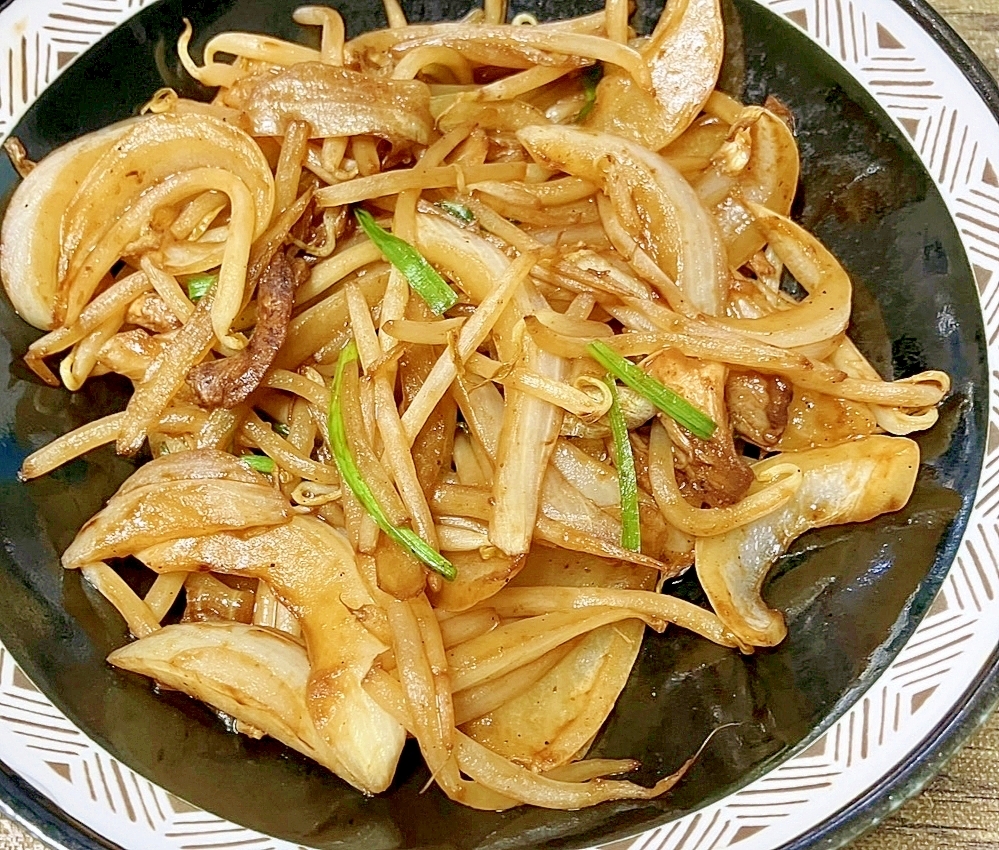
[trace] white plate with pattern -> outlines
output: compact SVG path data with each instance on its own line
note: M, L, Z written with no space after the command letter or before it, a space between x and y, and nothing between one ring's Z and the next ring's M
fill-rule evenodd
M918 789L988 712L999 694L999 346L999 90L970 52L922 0L740 0L769 11L806 40L814 62L832 64L881 110L913 162L921 163L928 193L938 196L956 241L954 246L926 243L914 249L925 274L963 268L975 283L958 310L943 298L924 319L938 338L973 348L960 355L977 361L982 376L969 384L955 415L965 452L951 450L949 486L959 491L962 534L950 529L926 562L929 577L898 604L895 631L880 636L879 650L803 734L796 734L721 796L675 817L606 820L593 828L614 850L752 850L838 846L888 813ZM52 681L72 682L72 669L50 676L37 658L51 658L31 641L43 631L51 645L72 645L67 658L88 656L66 619L25 626L11 609L36 563L52 563L66 535L39 523L37 511L86 515L98 506L74 490L74 472L25 496L13 477L22 456L32 448L15 426L30 405L34 417L51 415L55 432L66 424L65 398L33 390L14 362L28 332L17 328L1 338L8 389L0 402L0 469L2 484L0 591L9 600L0 653L0 790L9 811L47 841L66 848L116 847L146 850L231 847L279 850L332 843L316 824L298 825L279 838L210 812L226 809L204 796L196 806L173 793L190 786L149 775L137 754L114 737L115 724L140 728L142 720L120 714L115 690L77 706L63 693L42 693ZM13 0L0 11L0 135L43 133L52 145L80 131L59 90L69 76L104 93L90 120L102 124L137 105L115 97L113 81L122 61L99 40L112 31L128 32L133 48L154 57L151 67L169 81L176 72L141 0ZM555 837L555 832L528 832L523 820L515 828L473 846L526 846ZM206 3L188 13L241 27L240 6ZM72 611L91 603L81 591L68 585L47 588ZM358 846L407 846L404 834L374 830ZM970 344L961 334L961 310L972 310L981 332ZM851 214L832 203L824 213L838 221ZM815 215L823 200L813 193L804 203ZM749 79L747 86L765 91L767 81ZM35 670L38 688L21 668ZM100 472L112 479L124 466ZM182 4L169 0L175 20ZM313 826L322 839L306 838ZM791 54L773 61L796 62Z

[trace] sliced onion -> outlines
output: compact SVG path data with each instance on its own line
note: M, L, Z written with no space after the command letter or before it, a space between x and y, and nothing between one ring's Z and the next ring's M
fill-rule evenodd
M719 536L699 538L695 545L695 565L701 585L722 622L747 646L776 646L788 632L782 614L767 607L759 592L770 568L790 543L808 529L851 522L862 522L903 507L911 495L919 465L919 447L914 441L899 437L871 436L832 448L782 453L755 466L758 477L777 465L792 463L804 472L804 480L794 496L783 507L754 522Z
M271 526L287 522L291 514L286 501L263 477L254 473L250 481L215 476L212 471L227 466L230 456L211 450L185 453L193 456L190 460L210 470L203 476L156 480L151 478L159 461L154 460L142 468L148 472L139 479L151 482L125 486L109 501L108 505L85 524L62 557L63 566L69 569L112 558L123 557L154 544L178 538L197 528L209 533L220 530Z
M290 523L254 535L218 534L176 540L134 553L138 558L156 571L209 568L213 571L262 578L299 620L312 666L307 687L308 711L321 737L337 756L340 776L366 793L379 793L390 785L405 738L404 729L369 696L361 684L377 657L388 648L360 623L352 612L374 603L361 575L354 555L346 539L320 520L297 515Z
M63 213L92 168L114 142L127 132L133 121L127 121L84 135L61 147L40 161L13 193L0 232L0 272L5 290L18 314L35 327L48 330L56 327L55 307L59 284L59 262L60 224Z
M230 171L251 189L256 225L255 235L259 235L269 222L274 201L273 180L269 166L258 146L246 133L218 119L202 115L164 113L147 118L135 124L96 163L66 209L62 227L62 255L60 271L65 275L76 274L101 233L145 190L177 172L204 167L213 167Z
M595 107L586 120L587 126L631 139L652 150L660 150L680 135L701 111L716 85L724 53L724 28L719 0L675 0L666 5L652 36L640 50L652 74L654 97L637 86L633 79L618 72L609 73L598 87Z
M308 711L306 694L310 668L306 651L294 641L273 630L235 622L203 622L170 625L111 653L108 660L114 666L150 677L160 684L185 693L272 737L335 772L342 769L338 758L316 730Z
M410 141L429 145L433 128L433 120L430 113L430 91L426 84L415 80L381 79L373 75L317 62L303 62L274 74L246 77L225 94L225 103L245 110L253 133L258 136L282 136L291 121L308 122L312 138L373 135L395 141Z
M798 181L800 166L798 149L793 134L787 124L771 112L760 107L748 107L731 128L726 144L734 144L740 134L749 134L749 160L733 174L727 174L725 163L716 161L697 183L695 188L704 203L709 206L725 240L730 267L738 268L748 262L765 244L767 238L754 225L754 217L746 206L746 202L759 204L780 215L789 216ZM720 191L725 194L720 201L713 198Z
M728 276L723 245L716 226L685 179L663 158L634 143L607 133L597 133L573 128L536 126L522 129L517 136L535 159L542 163L594 182L607 193L624 223L636 216L621 207L629 204L642 211L636 235L640 244L667 274L675 277L684 295L697 310L712 315L723 314L728 287Z
M812 235L790 219L756 204L747 204L755 219L755 225L808 293L804 300L788 309L758 318L748 319L718 318L718 322L761 341L783 348L799 347L830 339L844 332L849 322L852 293L852 284L849 276L833 255Z

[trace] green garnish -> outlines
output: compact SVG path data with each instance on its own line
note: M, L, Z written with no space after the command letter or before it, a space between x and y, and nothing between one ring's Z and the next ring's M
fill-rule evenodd
M327 422L333 455L342 480L384 533L399 545L411 552L414 556L448 580L455 580L457 572L453 564L431 547L410 528L393 526L368 485L364 480L349 449L340 402L345 367L359 358L355 342L351 340L338 357Z
M603 75L603 66L598 63L584 70L581 76L584 94L584 104L573 120L577 123L584 121L593 109L596 102L597 87Z
M239 460L251 468L263 474L272 474L275 469L275 463L273 459L266 455L250 454L240 456Z
M593 341L587 345L587 351L597 362L625 384L648 400L655 406L699 438L710 439L717 426L714 421L683 398L600 341Z
M615 380L612 375L607 375L604 380L610 390L612 402L607 414L613 440L614 457L619 481L622 526L621 543L623 548L637 552L641 552L641 535L639 511L637 476L633 453L626 422L619 403Z
M450 215L466 225L476 222L476 217L469 207L458 202L445 199L438 201L438 206Z
M197 302L207 294L218 280L218 273L202 274L191 277L187 281L187 290L188 296L192 302Z
M362 209L355 209L355 215L361 227L390 263L406 277L411 287L427 304L435 315L441 315L458 302L458 296L447 284L441 276L417 250L406 242L380 227L371 214Z
M287 424L278 422L272 424L272 428L280 437L286 438L290 436L290 429Z

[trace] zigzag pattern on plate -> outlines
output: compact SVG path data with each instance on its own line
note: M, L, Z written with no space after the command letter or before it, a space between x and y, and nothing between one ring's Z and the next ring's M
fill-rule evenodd
M939 595L916 632L879 681L844 716L799 754L726 799L636 838L603 846L608 850L768 850L812 828L874 785L889 767L898 764L930 732L975 677L999 639L999 386L994 378L990 391L989 437L983 477L966 537ZM891 3L844 0L757 0L797 25L850 70L905 132L940 189L956 221L978 282L995 378L999 316L999 148L994 119L963 77L924 32ZM303 850L196 809L134 773L87 739L32 684L0 646L0 733L4 741L2 759L76 818L120 845L155 850L250 848L254 850ZM7 131L36 97L76 56L137 11L146 0L48 0L25 10L18 1L0 13L0 135ZM939 317L941 333L947 333L946 317Z
M0 68L0 135L6 135L28 107L67 66L87 49L146 5L147 0L61 0L61 2L34 4L28 9L27 4L13 3L0 14Z

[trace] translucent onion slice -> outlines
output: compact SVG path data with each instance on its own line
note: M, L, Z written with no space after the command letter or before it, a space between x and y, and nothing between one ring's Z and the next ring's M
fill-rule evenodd
M318 733L308 711L306 694L310 668L306 650L293 640L273 630L235 622L203 622L170 625L111 653L108 660L113 666L150 677L160 684L185 693L259 730L335 772L340 769L340 761Z
M213 450L201 450L183 453L192 455L190 461L204 466L208 474L191 477L156 479L152 477L161 461L166 461L171 455L153 461L143 467L148 472L138 480L150 480L148 484L134 483L119 490L106 507L87 522L63 555L62 564L68 570L110 558L123 557L143 548L188 534L192 528L202 529L205 534L220 530L272 526L289 521L290 510L283 497L260 475L244 467L241 480L212 474L213 469L227 474L230 461L238 463L235 458Z
M80 137L43 158L19 185L11 198L0 232L0 272L5 290L18 314L35 327L48 330L55 326L55 306L58 289L59 233L62 214L94 165L118 138L122 136L133 122L129 121L117 124Z
M769 608L759 593L772 564L794 539L809 529L851 522L862 522L903 507L911 495L919 465L919 446L908 438L879 436L868 437L832 448L782 453L754 467L760 478L773 466L792 463L803 471L805 477L795 495L783 507L754 522L719 536L700 538L695 543L695 562L698 578L719 618L747 646L776 646L788 632L782 614Z
M605 721L625 684L641 645L644 624L635 619L600 627L584 636L561 661L523 692L498 708L466 724L461 731L494 752L538 772L564 765L585 748Z
M306 696L309 714L319 734L338 758L337 774L366 793L379 793L390 785L405 738L404 730L368 696L361 684L376 658L389 648L360 623L352 612L374 604L349 545L342 535L314 517L296 516L291 522L257 534L218 534L174 540L135 553L138 558L156 571L203 569L263 579L299 621L309 656L310 670Z
M748 107L731 128L726 144L734 144L741 134L748 134L748 161L733 174L727 173L725 162L715 161L694 187L699 196L711 210L725 241L730 267L739 268L764 246L767 237L754 225L754 217L746 206L746 202L759 204L780 215L788 216L797 187L800 168L799 152L793 134L787 124L771 112L760 107ZM711 195L724 192L724 197L716 202Z
M722 315L728 290L728 274L724 249L718 229L686 180L665 159L633 142L608 134L558 126L535 126L518 131L518 138L538 162L597 183L610 198L622 223L635 220L633 235L668 276L674 276L684 295L696 309L709 315Z
M719 0L682 0L668 3L650 39L640 50L652 74L654 97L642 90L632 79L618 72L610 74L598 86L595 108L587 120L587 126L629 138L653 150L660 150L681 134L699 114L716 85L724 53L724 28Z
M554 665L545 661L555 650L533 663L518 669L483 686L465 691L476 698L463 700L463 710L472 710L473 701L480 708L489 702L486 690L495 690L497 696L508 697L462 728L465 733L491 750L535 771L545 771L581 756L613 708L637 657L645 625L635 619L604 626L563 646L569 651L556 656ZM503 589L495 598L507 598L505 619L534 616L554 609L571 610L573 601L592 601L590 593L637 594L668 602L668 598L650 592L656 582L656 572L591 557L571 555L551 549L536 549L529 558L530 563L517 579L523 586ZM629 590L581 587L590 584L615 585ZM710 613L699 609L705 618L716 619ZM518 683L520 670L528 675Z
M149 117L137 123L97 161L66 210L62 228L62 256L60 270L64 276L76 274L101 233L145 190L172 173L201 167L217 167L231 172L249 188L253 199L256 225L255 236L259 236L269 222L274 201L273 179L266 159L253 139L243 131L218 119L203 115L165 113Z
M843 267L818 239L790 219L756 204L746 203L755 219L755 226L764 236L808 294L804 300L788 309L752 319L718 318L718 322L761 341L783 348L795 348L834 338L845 331L849 322L852 294L852 282Z
M426 84L413 80L393 80L317 62L303 62L274 74L246 77L225 94L225 103L246 110L254 136L282 136L291 121L306 121L309 125L312 138L341 137L372 135L392 140L428 144L432 138L433 122L430 112L430 91Z

